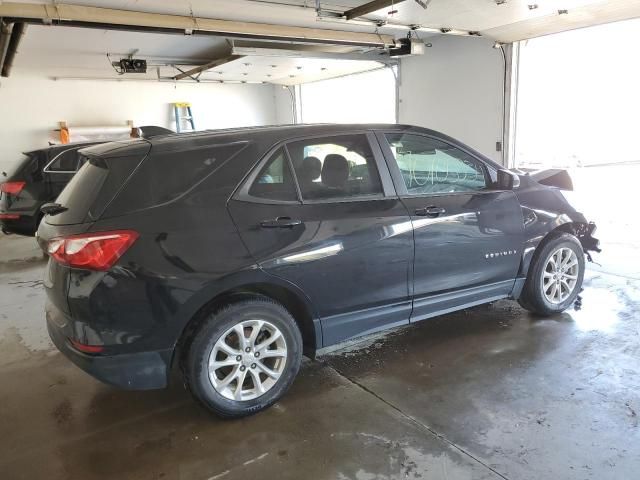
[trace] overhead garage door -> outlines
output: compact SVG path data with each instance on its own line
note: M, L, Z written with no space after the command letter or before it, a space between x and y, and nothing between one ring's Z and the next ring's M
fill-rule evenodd
M640 277L637 267L640 257L637 247L640 242L640 227L637 221L636 202L632 201L640 173L640 152L637 139L638 124L637 113L640 109L640 64L636 48L640 41L640 19L636 19L533 39L521 45L520 58L516 144L516 165L525 168L567 168L572 178L575 190L567 193L576 207L597 223L604 253L596 258L605 270L628 276Z

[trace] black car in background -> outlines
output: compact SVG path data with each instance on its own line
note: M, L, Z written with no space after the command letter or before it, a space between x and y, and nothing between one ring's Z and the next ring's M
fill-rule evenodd
M592 225L568 203L555 183L567 183L566 173L516 175L450 137L424 128L398 125L301 125L192 133L105 144L83 150L86 162L48 211L38 230L39 245L51 256L44 276L47 324L52 341L72 362L104 382L128 389L165 388L173 364L181 367L186 385L200 402L222 417L246 416L270 406L287 391L298 371L303 352L311 357L320 349L354 337L503 298L515 298L527 309L545 315L566 310L580 293L587 251L599 250Z
M30 236L34 234L43 215L40 210L43 204L54 201L76 172L83 161L80 149L105 142L87 142L50 146L25 153L23 159L18 161L9 172L0 172L0 227L4 233L13 233ZM140 135L145 138L149 138L154 135L172 133L172 131L161 127L150 126L138 128Z
M46 203L55 200L76 172L81 162L81 157L78 152L81 148L95 145L97 142L49 146L45 148L27 152L22 160L17 162L9 172L0 172L0 221L3 233L13 233L33 236L43 215L40 211L41 206Z

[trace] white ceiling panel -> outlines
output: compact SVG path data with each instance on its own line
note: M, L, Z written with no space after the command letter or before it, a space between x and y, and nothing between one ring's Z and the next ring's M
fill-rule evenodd
M207 79L240 80L260 81L285 85L292 85L326 79L372 70L381 67L380 63L372 61L362 61L312 58L287 58L248 56L241 59L225 64L206 73L201 78Z
M427 27L474 31L501 42L509 42L527 39L547 34L632 18L640 17L640 1L636 0L506 0L501 3L494 0L432 0L426 10L412 0L406 0L393 8L397 13L389 15L390 8L383 9L368 16L367 18L404 24L415 24Z
M225 39L215 37L99 30L70 27L59 27L30 25L23 39L15 64L16 69L56 78L109 78L125 80L158 79L158 67L162 78L171 77L180 72L169 65L174 63L184 70L207 63L213 59L224 57L231 47ZM279 57L250 55L203 73L200 79L204 81L248 82L263 82L286 85L292 85L366 71L381 67L380 63L374 61L346 60L330 58ZM119 75L110 64L130 54L148 61L148 73ZM349 49L341 47L327 50L343 52Z
M413 0L407 0L369 15L365 19L390 23L380 27L361 21L348 22L326 19L318 21L314 0L177 0L169 1L147 0L66 0L57 2L98 7L229 20L352 31L370 32L405 35L407 30L395 27L391 24L416 25L434 29L446 28L468 32L472 31L502 42L514 41L566 30L626 19L640 17L640 0L431 0L426 11ZM368 2L366 0L320 0L324 12L343 12ZM46 0L12 0L21 3L53 3ZM566 14L557 13L566 10ZM398 11L390 15L389 11Z
M557 14L558 9L573 9L577 7L595 3L608 3L603 0L507 0L500 5L494 0L432 0L426 11L413 0L407 0L393 8L399 12L393 15L388 15L389 8L372 13L369 18L386 19L393 20L400 23L415 24L438 28L447 28L477 31L486 31L492 28ZM530 9L528 5L537 5L536 9Z

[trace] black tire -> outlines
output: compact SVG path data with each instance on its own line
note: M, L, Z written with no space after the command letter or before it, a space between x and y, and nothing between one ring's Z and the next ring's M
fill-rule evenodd
M302 355L302 338L295 321L286 308L271 299L262 297L255 297L232 303L208 315L196 330L182 363L182 369L186 385L194 397L209 410L223 418L239 418L257 413L269 407L284 395L292 384L300 367ZM255 319L266 320L280 331L286 343L286 358L284 369L275 383L262 395L250 400L230 400L216 390L209 376L209 359L216 343L224 333L238 323Z
M585 268L585 259L582 246L576 237L567 233L562 233L551 238L543 245L532 261L523 290L518 301L522 307L536 314L546 316L562 312L573 304L581 290ZM577 281L570 295L560 303L553 303L549 301L543 291L542 280L546 266L552 254L561 248L570 248L576 255L578 263Z

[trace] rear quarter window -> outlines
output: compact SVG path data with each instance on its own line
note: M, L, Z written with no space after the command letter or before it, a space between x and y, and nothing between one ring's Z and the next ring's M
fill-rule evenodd
M45 169L49 172L68 173L77 171L79 158L77 147L58 153Z
M153 149L151 153L140 166L105 213L106 217L119 215L167 203L176 199L187 193L192 189L247 146L249 142L236 142L228 144L202 147L190 150L159 152L154 154Z

